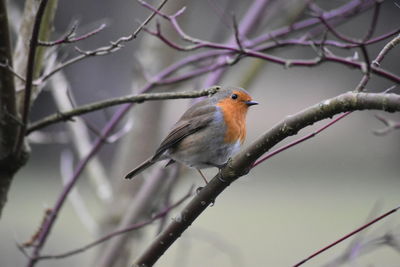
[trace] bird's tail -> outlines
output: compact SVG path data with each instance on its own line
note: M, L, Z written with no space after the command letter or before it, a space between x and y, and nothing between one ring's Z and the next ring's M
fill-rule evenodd
M153 160L153 158L150 158L148 159L142 163L137 167L128 173L125 177L125 179L130 179L137 175L143 171L147 168L154 164L154 163L158 161Z

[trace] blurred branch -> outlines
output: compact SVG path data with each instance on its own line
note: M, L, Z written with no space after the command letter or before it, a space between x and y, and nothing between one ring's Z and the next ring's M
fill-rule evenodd
M397 45L400 43L400 34L388 43L385 46L380 52L376 59L371 63L375 66L379 66L381 61L383 60L383 59L389 52L391 50Z
M340 120L352 113L350 112L345 112L335 119L320 128L313 132L307 135L284 146L269 153L260 159L253 163L254 164L250 167L253 168L267 160L272 157L290 148L318 135L321 132L325 130L335 124Z
M371 21L370 27L369 27L368 31L363 39L364 42L372 37L376 29L377 24L381 8L382 0L377 0L375 4L374 9L373 15Z
M311 259L326 251L327 250L340 243L352 236L367 228L383 219L392 214L396 212L400 209L400 206L397 207L385 213L369 222L365 224L353 231L339 239L314 253L305 259L304 259L292 267L297 267L302 265Z
M313 132L278 149L267 154L267 155L260 159L252 165L252 169L258 165L268 159L296 145L316 136L316 135L325 130L347 116L353 112L349 111L339 116L339 117ZM385 123L388 127L379 131L375 131L376 134L385 134L390 131L398 127L398 124L388 121L382 118L383 117L376 117ZM359 92L363 91L365 87L369 80L370 75L366 72L353 92ZM379 58L380 52L378 56L375 60L381 61L383 57ZM365 64L370 65L369 58ZM387 45L381 50L383 51L386 49ZM392 40L390 43L394 42ZM365 55L367 53L365 50ZM387 93L388 91L383 92ZM399 38L400 34L399 36L396 38ZM367 54L366 58L368 58Z
M383 117L379 115L375 115L375 117L383 123L386 127L383 128L378 130L373 130L374 134L382 136L383 135L385 135L395 130L396 130L400 129L400 122L398 121L391 120Z
M219 86L215 86L199 91L174 92L172 93L151 93L141 94L129 96L119 97L89 104L80 107L69 111L59 112L55 114L47 116L47 117L31 124L27 130L27 134L31 133L31 132L50 125L58 122L71 120L73 117L92 112L112 106L128 103L142 103L146 101L162 100L173 99L177 99L194 98L212 95L218 91L220 87Z
M88 164L86 171L87 177L96 194L97 200L98 201L103 204L108 203L112 200L113 196L112 188L105 169L100 160L99 157L93 157L91 161ZM90 150L92 143L88 129L84 121L77 119L73 122L66 122L64 126L67 130L71 145L76 153L79 160L81 160L86 157ZM71 87L64 72L59 72L49 81L52 88L51 93L57 108L61 113L67 110L70 110L74 108L72 92L68 95L68 88ZM67 180L67 177L72 177L72 174L67 176L63 175L63 181ZM50 58L47 62L51 62ZM80 210L74 209L78 212ZM52 58L56 61L55 57Z
M257 50L261 51L268 50L279 47L289 46L290 45L307 46L311 46L312 44L317 45L322 45L336 47L344 49L349 49L356 48L360 46L360 44L346 43L333 40L308 40L310 36L306 36L296 39L288 39L284 40L274 39L273 43L264 44L257 46ZM365 41L363 45L369 45L377 43L393 36L400 32L400 28L397 28L381 35L370 39Z
M13 150L15 143L15 137L18 131L18 115L16 109L15 87L13 75L7 69L12 63L12 50L10 36L7 10L5 1L1 0L0 3L0 63L7 67L0 67L0 137L1 142L0 143L0 217L5 204L7 194L14 170L12 170L10 159L13 157Z
M123 229L112 232L86 245L76 249L67 252L54 255L43 255L39 257L40 260L57 259L65 258L80 253L84 252L91 248L92 248L117 236L123 234L139 229L152 223L157 220L164 218L169 212L180 205L189 198L192 194L191 190L175 203L165 208L161 211L152 216L150 219L142 222L131 225Z
M156 200L155 196L159 195L164 183L165 183L166 179L172 179L179 173L176 171L169 171L169 169L163 168L157 168L144 180L143 184L137 194L132 198L131 205L128 206L122 219L116 229L125 229L131 224L137 221L148 211L150 204ZM97 260L95 266L102 267L114 266L118 259L118 257L124 249L125 242L129 237L127 234L116 238L106 245L103 251Z
M396 45L400 43L400 34L392 40L384 46L384 47L379 53L377 57L371 63L369 59L368 53L367 53L365 45L361 46L364 56L367 69L365 73L360 82L356 88L355 91L363 91L370 78L371 67L375 66L379 66L381 62L389 51L395 47Z
M245 46L258 45L267 41L270 41L282 36L285 36L289 34L315 26L319 26L321 23L320 19L316 18L309 18L292 24L273 31L262 34L259 36L245 42ZM363 1L357 0L352 0L335 9L320 14L324 20L328 21L332 20L339 21L344 21L348 18L359 14L368 9L374 5L376 1L374 0L367 0Z
M377 250L382 248L382 246L386 246L391 248L395 250L396 252L400 252L400 235L392 232L388 232L380 236L361 242L362 241L355 243L350 247L341 255L340 255L326 264L323 265L323 267L337 267L354 260L356 257L360 257L362 254L366 254Z
M168 15L156 10L144 1L143 4L170 22L172 26L182 39L193 44L186 46L182 46L170 40L161 32L161 27L157 26L156 31L146 30L149 34L156 36L166 44L172 48L181 51L191 51L203 48L207 48L215 50L224 50L229 53L212 64L208 65L206 71L209 72L213 71L211 80L215 80L219 71L215 72L223 67L234 64L243 56L258 58L287 67L297 66L310 67L318 65L325 61L330 61L346 65L360 69L367 75L371 72L396 82L400 84L400 77L394 74L375 66L370 66L369 61L369 57L363 42L354 40L340 34L327 22L323 15L319 15L319 18L324 25L339 38L351 44L356 44L361 47L366 63L357 61L343 57L336 56L331 52L322 56L318 55L315 59L286 59L278 57L259 51L259 48L254 48L254 43L248 42L246 47L238 38L240 34L238 27L234 27L235 31L233 41L226 44L215 43L190 37L184 32L177 21L177 17L183 13L184 8L172 15ZM169 80L164 80L164 83L169 83ZM280 47L278 42L275 47ZM176 80L171 78L172 83ZM228 56L232 57L227 59Z
M111 133L116 126L118 121L120 121L129 109L129 107L125 107L116 112L110 121L105 127L101 133L101 136L96 139L86 157L81 160L76 167L72 176L64 186L60 194L57 199L53 209L52 208L50 213L41 224L40 229L41 229L40 234L37 239L37 244L34 248L30 256L27 266L30 267L34 266L39 260L40 253L50 233L58 215L60 211L63 206L68 195L72 189L75 185L84 169L91 159L95 156L102 146L104 141Z
M35 62L36 50L38 45L38 41L41 23L43 18L44 13L48 0L42 0L39 5L39 7L35 19L31 37L29 48L28 60L26 69L27 69L26 73L24 94L24 98L22 112L22 124L19 129L16 140L16 144L14 149L15 153L19 154L22 148L23 142L25 137L27 126L30 107L31 95L33 83Z
M71 28L64 36L59 39L55 41L48 41L50 42L44 41L40 41L37 43L41 46L46 46L48 47L53 46L78 42L86 39L98 33L103 30L106 26L105 24L101 24L98 28L90 32L84 34L78 37L74 37L76 33L77 26L75 23Z
M27 55L29 54L31 39L37 13L38 7L40 5L40 1L34 0L28 0L24 2L24 10L22 16L20 16L22 20L19 31L16 33L18 37L14 51L14 65L15 73L18 73L25 78L27 74L27 67L29 58ZM40 29L38 35L38 40L47 40L52 32L54 24L54 19L58 4L58 0L52 0L47 4L43 15ZM47 51L47 49L43 47L36 47L35 60L33 75L34 80L41 74L45 62L45 58ZM23 105L25 94L24 89L26 86L25 79L16 79L17 103L18 109L21 114L23 111ZM41 91L45 83L39 84L34 81L30 98L31 103L34 101Z
M69 196L69 200L77 216L90 234L93 236L98 232L99 228L98 224L91 214L89 209L84 200L79 192L77 187L74 187L71 192ZM67 182L68 177L71 177L73 168L73 155L70 150L66 150L61 153L60 162L60 171L63 184L64 186Z
M158 236L135 262L134 266L152 266L177 239L211 203L213 203L217 196L221 193L235 180L249 172L253 163L271 148L281 141L290 136L294 135L300 130L316 122L333 116L339 113L358 110L373 109L382 110L390 112L400 111L400 96L395 94L386 94L360 93L348 92L305 109L294 115L288 117L276 125L260 137L247 148L243 150L232 159L228 163L192 200L180 213L176 219L168 225L166 229Z
M85 51L75 47L75 50L80 54L74 58L70 59L67 61L62 63L38 79L41 81L44 81L48 79L56 73L61 70L88 57L108 55L117 51L124 47L124 44L137 38L137 36L143 29L155 16L156 12L152 12L152 14L147 17L145 21L141 23L141 25L132 33L130 35L121 37L115 41L111 41L109 45L97 48L97 49ZM158 6L155 10L160 10L165 5L168 0L163 0Z

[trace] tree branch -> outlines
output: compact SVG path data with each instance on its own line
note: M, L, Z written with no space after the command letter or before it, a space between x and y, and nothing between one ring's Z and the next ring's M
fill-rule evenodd
M71 120L73 117L96 111L102 109L112 106L128 103L141 103L147 101L174 99L195 98L204 96L208 96L212 95L218 91L220 87L219 86L215 86L199 91L174 92L172 93L151 93L128 96L120 97L115 98L84 105L80 107L69 111L63 112L59 112L48 116L38 121L33 123L29 126L27 130L27 134L39 129L61 121Z
M152 12L140 25L136 30L129 35L121 37L115 41L111 41L109 45L97 48L97 49L89 51L84 51L76 47L76 51L81 54L62 63L56 67L48 73L44 74L43 76L39 78L40 81L44 81L48 79L56 73L61 70L68 66L78 62L86 58L94 56L102 56L110 54L116 52L122 48L124 43L134 40L147 24L153 19L157 12ZM166 4L168 0L163 0L158 6L155 10L160 10Z
M302 265L311 259L324 252L334 246L338 244L356 234L374 224L392 214L396 212L400 209L400 205L399 207L394 208L378 217L365 224L353 231L349 233L332 243L319 250L301 261L294 265L293 267L298 267Z
M172 210L183 203L185 201L192 195L191 190L175 203L165 208L161 211L154 215L149 219L145 221L131 225L123 229L117 230L106 235L86 245L76 249L62 253L53 255L44 255L39 257L40 260L59 259L71 256L80 253L84 252L89 249L109 240L116 236L127 233L132 231L137 230L152 223L157 220L165 217Z
M16 143L14 150L15 153L19 154L21 150L25 136L26 131L30 107L31 95L33 84L34 72L35 62L36 50L38 46L38 40L40 29L41 24L44 13L48 0L42 0L39 5L39 7L36 15L30 42L29 50L27 68L26 66L27 71L25 81L24 98L22 112L22 125L19 130Z
M380 66L380 63L383 59L389 52L391 50L397 45L400 43L400 34L398 35L388 43L385 46L380 52L377 57L372 63L372 65L377 67Z
M15 145L15 137L17 134L19 125L16 107L15 87L13 74L5 68L0 67L0 141L0 216L7 200L7 196L12 179L14 173L22 163L18 158L14 158L13 150ZM0 63L10 66L12 65L12 52L9 29L6 1L0 0Z
M240 177L248 173L253 163L271 148L284 139L295 134L302 129L321 120L329 118L337 114L350 111L370 109L381 110L392 112L400 111L400 96L395 94L386 94L360 93L348 92L305 109L294 115L288 117L273 127L249 146L238 154L211 180L207 186L203 188L181 212L176 219L169 224L166 228L150 245L136 261L133 266L152 266L195 220L215 199L218 195L222 192L234 181Z
M260 52L260 47L254 47L255 43L247 43L246 47L243 42L238 40L239 29L234 26L236 39L233 37L228 43L224 44L216 43L198 39L191 37L184 32L177 21L177 16L182 14L183 10L178 11L175 15L167 15L161 12L144 2L143 4L171 23L172 26L181 39L193 43L189 46L181 46L170 40L162 34L159 26L156 31L147 30L148 33L157 37L172 48L181 51L190 51L205 48L226 51L227 53L222 57L218 57L215 64L209 65L206 71L210 72L213 70L211 77L205 82L206 86L212 81L216 81L223 73L222 68L235 63L243 56L258 58L274 63L286 66L286 67L297 66L310 67L318 65L325 61L331 61L360 69L369 77L371 72L378 75L382 76L395 82L400 83L400 77L376 66L370 66L369 61L369 57L365 47L365 42L354 40L340 34L328 23L323 14L318 17L324 25L339 38L351 44L355 44L357 48L360 47L365 59L366 63L334 55L331 53L322 57L318 55L315 59L286 59L262 52ZM175 83L175 78L163 81L167 84L171 80ZM279 47L279 41L275 46ZM366 78L364 84L369 80ZM239 43L235 44L234 40Z

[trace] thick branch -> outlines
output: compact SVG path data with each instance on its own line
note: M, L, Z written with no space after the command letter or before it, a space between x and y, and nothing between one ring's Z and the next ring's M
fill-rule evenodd
M27 130L27 134L31 133L31 132L47 126L59 122L69 120L73 117L92 112L112 106L128 103L141 103L147 101L161 100L172 99L195 98L205 96L212 95L218 91L220 87L219 86L215 86L199 91L174 92L172 93L151 93L128 96L114 98L81 106L81 107L69 111L63 112L59 112L48 116L43 119L32 124Z
M155 239L134 264L133 266L152 266L195 220L215 199L224 190L234 181L240 177L248 173L253 163L266 152L278 143L289 136L294 135L300 130L321 120L326 119L343 112L368 109L381 110L389 112L396 112L400 111L400 96L395 94L378 94L358 93L348 92L315 105L287 118L276 125L248 147L233 158L221 172L213 178L207 186L202 189L182 211L175 220L171 222L161 234Z
M13 157L12 151L15 143L15 139L18 129L14 81L14 75L5 68L0 67L0 150L0 217L3 208L6 202L8 190L14 173L18 168L18 165L21 165L19 160ZM6 5L5 1L0 0L0 63L12 66L11 45L9 31L8 19Z
M41 0L35 19L35 21L32 32L29 49L28 60L26 71L25 85L24 94L24 100L22 112L22 124L18 133L16 145L14 151L19 154L22 146L27 126L28 119L30 107L31 96L33 84L35 61L36 51L38 44L38 40L40 29L41 24L44 13L48 0Z

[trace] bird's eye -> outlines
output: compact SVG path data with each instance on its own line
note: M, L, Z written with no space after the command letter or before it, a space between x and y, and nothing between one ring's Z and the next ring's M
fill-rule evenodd
M237 100L238 96L237 94L233 94L232 93L231 98L235 100L236 98Z

